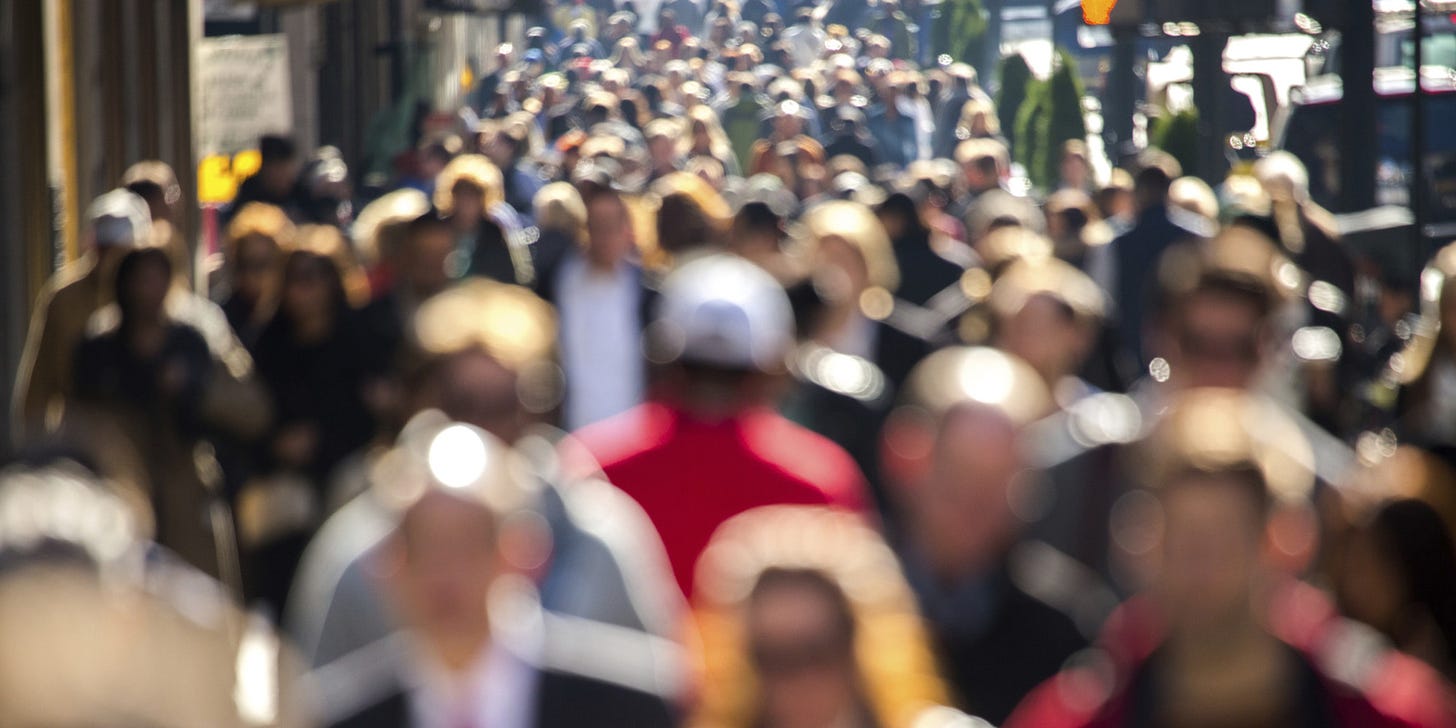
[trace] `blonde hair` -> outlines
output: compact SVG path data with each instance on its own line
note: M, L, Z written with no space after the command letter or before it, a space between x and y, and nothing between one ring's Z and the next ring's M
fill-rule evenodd
M823 239L831 237L841 238L859 251L865 262L871 284L892 293L899 287L900 273L888 235L878 217L865 204L849 201L835 200L816 205L804 215L802 223L809 238L805 241L811 254Z
M587 209L579 192L571 183L555 182L545 186L538 192L533 201L533 211L539 228L542 232L554 231L569 234L576 243L583 244L586 239Z
M896 558L885 542L856 515L820 507L776 506L752 510L728 521L717 531L697 566L694 613L701 637L703 680L698 710L688 724L694 728L749 728L755 721L760 689L748 659L744 609L760 579L771 570L805 571L825 577L844 595L855 624L854 655L863 695L877 725L887 728L908 728L927 708L946 703L947 691L939 676L915 598L899 569Z
M457 184L464 182L481 190L484 211L504 201L504 181L500 170L485 156L477 154L459 155L449 162L437 177L433 203L443 216L453 214L453 189Z
M1000 121L994 105L984 99L978 98L972 98L963 105L957 129L964 129L968 135L977 117L982 117L986 128L986 133L994 136L1001 135Z
M237 261L238 247L242 240L253 237L262 238L274 244L282 253L286 253L293 247L296 234L295 226L281 208L270 204L255 202L246 205L235 215L227 227L224 248L225 259L231 264Z

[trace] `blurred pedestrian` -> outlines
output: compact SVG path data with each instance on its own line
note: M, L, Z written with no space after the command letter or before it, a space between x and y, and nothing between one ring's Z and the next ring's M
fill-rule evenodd
M851 726L855 728L917 726L947 700L914 601L891 553L876 533L851 515L815 508L782 506L754 510L728 521L705 552L697 583L702 600L697 612L706 669L699 710L687 725L718 728Z
M1034 499L1039 475L1025 461L1032 424L1055 409L1051 393L1035 370L1017 358L988 348L948 348L929 356L912 374L885 429L883 468L904 521L899 555L924 612L958 706L996 723L1003 722L1023 696L1059 670L1065 660L1088 644L1082 629L1094 630L1116 601L1090 572L1044 543L1022 540L1028 517L1020 508Z
M653 677L628 661L614 661L593 625L542 621L539 602L512 574L537 568L549 551L549 532L536 520L523 517L537 490L526 467L504 442L479 429L427 413L409 427L395 450L379 462L376 478L395 525L380 554L384 592L404 626L408 639L380 645L365 662L342 663L324 676L335 679L336 694L325 693L326 724L343 728L456 725L607 726L642 728L674 726L673 709L663 697L639 686L653 684ZM379 681L361 680L363 669L381 676ZM579 648L575 655L550 647L555 644ZM649 639L627 648L650 649Z
M252 344L276 310L282 277L282 262L293 247L296 231L292 223L281 209L265 203L251 203L237 212L228 227L224 247L225 294L221 306L236 335L246 344Z
M1313 481L1306 442L1301 442L1297 426L1267 401L1230 390L1193 390L1174 403L1141 450L1145 458L1140 505L1126 515L1156 527L1141 547L1151 559L1147 593L1125 604L1109 623L1102 645L1106 657L1077 666L1037 690L1006 723L1011 726L1219 725L1285 725L1311 723L1342 726L1447 725L1451 719L1443 682L1431 670L1409 658L1380 650L1346 652L1355 636L1333 619L1321 596L1293 580L1299 564L1312 553L1314 533L1305 520Z
M864 477L840 448L786 420L770 410L793 338L793 315L783 289L767 273L736 257L712 254L686 263L666 278L649 339L653 360L664 364L659 390L647 404L576 433L609 480L641 503L662 538L682 592L690 597L695 566L713 531L730 517L762 505L789 504L832 505L857 512L865 507Z

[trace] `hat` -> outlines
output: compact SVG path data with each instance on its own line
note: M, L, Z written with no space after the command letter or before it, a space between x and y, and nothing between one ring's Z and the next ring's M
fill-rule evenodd
M149 243L151 235L150 209L141 197L125 189L115 189L96 198L87 210L87 217L93 232L95 244L99 246L141 247Z
M728 254L712 254L688 262L668 276L662 286L657 316L651 328L656 358L666 361L685 361L739 370L772 370L780 367L794 342L794 317L787 295L775 278L750 262Z

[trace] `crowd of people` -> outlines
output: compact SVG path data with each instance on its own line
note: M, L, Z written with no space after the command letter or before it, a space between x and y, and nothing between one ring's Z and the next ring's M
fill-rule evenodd
M1439 251L1418 276L1345 245L1295 157L1276 152L1211 189L1158 149L1146 149L1100 180L1083 141L1066 142L1056 190L1017 185L995 106L969 65L929 56L917 7L881 0L790 7L772 0L664 1L649 23L628 6L577 0L547 8L521 44L504 44L449 124L423 114L385 195L356 200L346 163L329 147L305 158L286 136L261 139L262 166L225 210L217 266L194 273L189 243L176 227L183 195L166 164L141 162L87 210L86 255L56 275L37 302L15 393L16 454L0 478L0 723L15 725L318 725L344 728L577 726L757 728L1176 726L1454 726L1456 662L1456 247Z

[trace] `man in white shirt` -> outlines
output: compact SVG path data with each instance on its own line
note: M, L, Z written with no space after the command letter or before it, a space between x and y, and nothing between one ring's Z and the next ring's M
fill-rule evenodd
M497 438L476 427L451 421L438 411L426 411L407 424L397 446L376 463L372 478L396 526L381 554L379 576L389 603L406 629L399 637L380 643L314 674L328 724L340 728L541 728L587 725L626 728L665 728L674 724L673 710L661 696L651 669L639 657L656 649L654 638L608 626L543 613L527 578L550 557L550 535L544 519L530 510L540 487L519 454Z
M651 294L644 281L644 271L631 259L637 249L627 202L615 191L605 190L588 198L587 241L581 250L565 256L546 295L557 307L560 320L560 351L567 385L563 426L571 431L633 408L644 399L646 367L641 338Z

